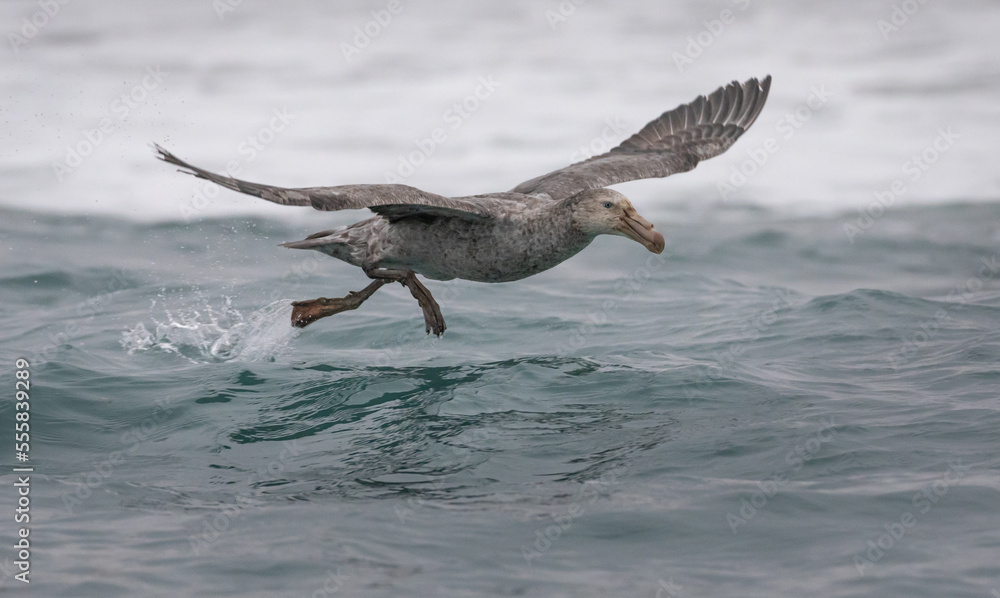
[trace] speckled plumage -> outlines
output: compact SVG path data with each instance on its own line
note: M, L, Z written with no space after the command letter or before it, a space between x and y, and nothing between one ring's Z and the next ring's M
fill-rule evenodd
M481 221L434 217L407 217L394 222L379 216L302 241L285 243L286 247L317 250L359 267L392 268L411 270L433 280L450 280L456 278L481 282L507 282L527 277L552 267L584 249L594 239L573 225L569 213L559 202L529 197L519 201L511 200L512 208L493 218Z
M735 82L663 114L611 151L521 183L510 192L449 198L400 184L348 185L291 189L247 182L207 171L185 162L158 146L159 157L198 177L284 205L311 206L319 211L368 208L377 216L346 227L316 233L303 240L282 244L289 248L317 250L364 269L375 282L362 293L339 299L324 299L295 304L310 314L292 322L303 326L316 319L357 306L389 279L407 285L423 307L428 330L441 334L445 324L436 303L413 273L437 280L463 279L482 282L505 282L524 278L553 267L581 251L599 234L616 234L637 240L651 251L662 252L664 240L621 194L603 187L630 180L665 176L693 169L699 161L723 153L751 126L764 106L770 87L770 76L741 83Z

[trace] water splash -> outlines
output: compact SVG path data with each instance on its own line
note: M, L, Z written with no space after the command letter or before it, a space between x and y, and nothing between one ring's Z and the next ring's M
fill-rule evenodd
M278 300L245 316L233 306L231 298L225 297L222 304L215 306L202 298L200 305L177 310L163 309L163 320L152 318L152 331L142 322L122 333L121 345L130 354L149 351L160 351L179 355L193 362L241 360L239 361L269 361L290 350L290 342L300 331L290 325L291 306L289 299Z

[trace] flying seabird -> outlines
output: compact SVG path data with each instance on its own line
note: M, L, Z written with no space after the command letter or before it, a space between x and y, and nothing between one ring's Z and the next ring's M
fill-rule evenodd
M376 216L348 226L312 234L303 240L281 244L287 248L316 250L359 267L373 280L365 289L339 297L293 302L292 325L300 327L342 311L356 309L382 286L395 280L408 288L423 310L426 332L441 336L446 327L438 304L416 275L436 280L461 279L492 283L518 280L547 270L580 252L601 233L631 238L658 255L665 248L665 240L622 194L604 187L637 179L663 177L693 169L701 161L725 152L755 121L767 100L771 79L769 75L760 82L754 77L741 84L736 81L665 113L608 152L521 183L510 191L463 197L445 197L400 184L341 185L328 187L286 188L253 183L206 171L183 161L156 144L158 157L197 177L282 205L309 206L322 211L369 208Z

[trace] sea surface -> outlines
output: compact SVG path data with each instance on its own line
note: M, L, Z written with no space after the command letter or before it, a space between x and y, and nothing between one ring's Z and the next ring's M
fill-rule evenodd
M0 385L0 594L50 596L433 597L1000 596L1000 110L1000 13L993 2L734 2L286 3L185 1L65 3L21 46L9 41L43 6L29 1L0 3L3 93L0 114ZM361 271L317 253L282 249L277 244L369 216L366 212L324 213L275 205L203 184L155 160L147 144L155 141L198 165L221 171L233 161L242 178L291 186L384 181L389 174L427 190L453 195L501 190L619 142L656 115L726 81L773 74L772 97L757 123L729 152L681 176L618 186L668 240L660 257L621 237L601 237L576 258L537 276L510 284L428 281L449 326L442 339L426 335L420 310L404 287L387 285L361 307L298 329L290 327L291 301L343 295L368 283ZM29 585L17 580L16 473L31 466ZM14 459L15 375L18 358L30 362L30 450L24 463Z

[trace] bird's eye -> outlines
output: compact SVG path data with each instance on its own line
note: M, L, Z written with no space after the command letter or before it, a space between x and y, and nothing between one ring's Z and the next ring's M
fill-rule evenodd
M613 206L612 202L604 202L603 205L604 208L609 209L613 207Z

